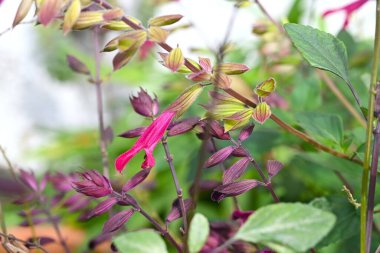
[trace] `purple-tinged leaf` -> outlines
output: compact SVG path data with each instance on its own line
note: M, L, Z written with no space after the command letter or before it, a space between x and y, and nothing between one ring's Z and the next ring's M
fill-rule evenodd
M62 7L63 1L61 0L46 0L44 1L43 1L40 7L38 14L38 18L39 22L45 26L46 26L54 20L58 15L60 11L61 5Z
M173 202L172 207L172 208L168 215L166 219L166 223L168 224L175 220L176 220L182 217L182 214L180 204L178 199L177 199ZM190 212L188 211L193 208L193 203L191 199L185 199L184 201L185 211L186 213Z
M239 135L238 140L241 142L245 140L250 137L250 136L252 133L255 126L256 125L253 124L249 125L242 129Z
M130 209L126 210L119 212L113 216L104 224L102 232L104 234L113 232L119 229L127 222L129 218L133 215L134 211L133 209Z
M87 66L81 61L74 56L70 55L67 55L67 60L68 64L71 69L72 70L77 73L88 75L90 74L90 72Z
M141 183L146 179L150 172L150 169L144 169L142 170L141 170L137 173L130 179L127 182L123 187L122 190L123 192L127 192L132 189L134 188Z
M193 117L177 122L176 122L172 125L174 126L171 126L167 134L169 136L174 136L178 135L183 134L190 131L196 126L200 119L199 117Z
M112 208L118 201L116 198L112 197L101 202L93 209L91 211L88 215L87 218L89 219L93 217L98 216L106 212Z
M267 163L267 170L270 178L271 178L278 174L281 169L282 169L284 165L280 162L275 160L268 160Z
M237 179L243 174L247 167L250 162L250 159L248 158L242 158L225 171L224 170L223 179L223 184L231 183L232 182Z
M261 181L253 180L241 180L243 181L229 183L227 184L221 185L215 188L213 193L212 195L212 199L219 202L220 201L226 197L237 196L263 183L259 182Z
M34 173L25 171L26 170L20 170L20 178L23 183L30 189L34 191L38 191L38 184L36 179Z
M139 127L125 132L117 136L120 136L118 137L129 138L133 138L141 136L141 134L148 128L145 126L141 127Z
M229 146L220 150L215 153L210 157L209 157L204 166L204 167L208 168L216 165L223 162L225 160L229 157L235 148L234 146Z
M237 157L246 157L248 156L246 151L243 149L245 148L239 147L237 148L233 151L231 155Z

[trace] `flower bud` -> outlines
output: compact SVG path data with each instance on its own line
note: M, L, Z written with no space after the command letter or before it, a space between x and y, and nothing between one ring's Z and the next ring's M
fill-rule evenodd
M184 16L177 14L173 14L175 15L169 15L161 16L150 19L148 23L150 27L151 26L164 26L173 24L179 21Z
M127 192L132 189L134 188L141 183L146 179L150 172L150 169L143 169L137 173L130 179L127 182L123 187L122 190L123 192Z
M91 170L80 174L83 180L81 181L75 181L72 183L73 187L76 191L88 196L98 198L106 196L112 193L113 191L110 181L105 177L98 172L94 170Z
M165 66L171 70L172 72L176 72L184 63L184 57L182 52L180 48L178 47L173 49L172 49L164 61L165 62Z
M231 78L226 75L227 74L221 73L216 73L212 78L212 80L213 84L219 88L224 89L226 89L230 88L232 82Z
M221 163L229 157L235 148L234 146L229 146L220 150L215 153L210 157L208 159L205 163L204 167L207 168L209 168Z
M212 199L219 202L226 197L235 196L237 196L261 184L262 183L256 180L243 180L239 182L234 182L226 184L221 185L215 188L213 193L212 195Z
M271 110L269 106L266 102L261 102L263 103L259 103L254 110L252 117L261 124L263 124L271 115Z
M169 35L169 31L166 30L156 26L152 26L148 28L149 39L154 42L161 43L165 42L167 38Z
M73 0L69 6L64 16L63 28L64 34L66 34L71 31L72 28L76 22L80 15L81 11L81 4L80 0Z
M148 128L145 126L141 127L139 127L125 132L119 135L119 137L128 138L133 138L141 136L141 134Z
M224 63L222 64L214 67L214 71L216 71L218 70L228 75L238 75L243 73L249 70L249 67L243 64L235 63Z
M238 140L241 142L247 139L252 133L255 126L254 124L251 124L242 129L239 135Z
M196 99L203 89L203 86L200 84L194 84L185 90L167 109L167 111L172 111L176 112L176 117L180 117Z
M226 170L224 171L223 176L223 184L231 183L232 182L237 179L243 174L247 167L250 162L250 159L246 157L241 159L235 163L230 167Z
M269 160L267 161L267 165L266 167L270 178L271 178L278 174L281 169L282 169L284 165L280 162L275 160Z
M13 23L13 28L21 22L25 17L28 13L34 1L32 0L22 0L22 1L19 6L15 17Z
M127 222L129 218L133 215L134 211L133 209L128 209L130 210L126 210L119 212L113 216L104 224L102 232L104 234L113 232L119 229L123 226L125 222Z
M167 133L168 136L174 136L178 135L183 134L192 130L196 125L199 122L200 118L198 117L193 117L175 123L169 130Z
M138 96L134 96L130 97L130 101L136 113L146 117L151 117L157 114L159 109L158 101L156 96L155 95L154 100L144 89L140 88L140 90L137 95Z
M276 88L276 82L274 78L270 78L261 83L256 87L255 92L258 96L263 97L265 97L271 94Z
M44 0L38 12L38 18L39 22L45 26L46 26L52 22L58 15L62 6L63 2L62 0Z
M90 72L88 68L85 64L75 57L71 55L67 55L67 60L68 64L71 69L72 70L77 73L88 75L90 74Z
M106 212L112 208L118 201L116 198L112 197L113 198L109 198L99 203L95 208L91 210L87 217L87 219L89 219L93 217L98 216Z
M177 199L173 202L172 207L172 208L168 215L166 219L166 223L168 224L175 220L176 220L182 217L182 214L180 204L178 199ZM193 209L193 203L191 199L185 199L184 201L185 211L187 214L192 207Z

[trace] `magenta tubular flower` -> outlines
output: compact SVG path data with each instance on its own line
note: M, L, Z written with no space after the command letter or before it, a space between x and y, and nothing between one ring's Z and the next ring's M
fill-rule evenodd
M345 29L348 27L352 13L362 7L368 0L357 0L353 2L344 6L338 8L330 9L325 11L322 16L325 17L331 14L341 11L345 12L345 20L343 25L343 29Z
M141 166L143 169L152 168L155 164L155 160L153 156L153 151L158 142L160 141L169 125L176 113L172 111L167 110L167 111L162 112L160 116L156 118L153 122L142 134L132 147L127 151L116 158L115 165L116 169L121 172L130 160L138 153L142 150L144 150L146 154L145 159Z

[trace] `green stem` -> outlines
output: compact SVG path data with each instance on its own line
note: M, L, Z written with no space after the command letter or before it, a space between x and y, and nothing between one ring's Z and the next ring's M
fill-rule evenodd
M360 228L360 253L366 253L366 229L367 209L366 211L367 203L367 196L369 176L369 167L371 154L372 134L373 129L374 109L374 104L376 92L376 84L377 80L379 63L380 43L380 0L376 0L376 26L374 44L374 54L372 70L371 75L371 81L369 91L368 113L367 117L368 121L366 132L366 138L365 151L363 165L361 199Z

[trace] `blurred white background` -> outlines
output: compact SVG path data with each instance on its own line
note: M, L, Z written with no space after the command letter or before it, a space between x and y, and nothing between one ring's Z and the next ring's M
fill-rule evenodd
M17 163L25 165L29 168L37 168L42 164L34 158L26 156L24 151L37 147L48 139L36 133L36 126L44 126L50 128L73 128L92 127L97 125L95 95L93 87L88 85L79 85L68 82L61 86L57 80L50 77L45 66L40 60L35 46L36 40L33 25L19 25L12 31L0 36L0 145L5 147L10 158ZM182 0L178 2L174 2L161 7L156 15L180 13L195 25L195 29L175 33L169 39L169 44L174 45L178 43L184 49L195 46L199 47L217 45L223 38L232 9L232 3L224 0ZM231 40L241 43L251 43L255 40L251 33L252 24L263 16L257 7L254 5L240 11L231 36ZM374 17L375 1L370 1L366 5L353 15L348 29L356 36L371 38L374 31L375 15ZM318 26L316 21L323 11L352 2L352 0L304 0L303 3L306 8L311 6L317 16L310 19L312 23L305 19L305 23L314 26ZM19 4L21 0L5 0L0 7L0 32L10 27ZM276 20L284 20L293 0L262 0L263 4ZM329 16L326 20L327 31L334 34L338 32L343 23L343 12ZM134 9L133 4L139 1L125 1L129 3L124 6L127 12ZM25 20L33 19L30 14ZM5 162L0 158L0 165Z

